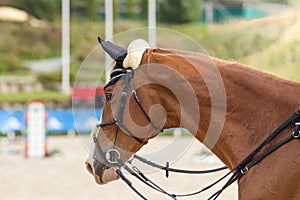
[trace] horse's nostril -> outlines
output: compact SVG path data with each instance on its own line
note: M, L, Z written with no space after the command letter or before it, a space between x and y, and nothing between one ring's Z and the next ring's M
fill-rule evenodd
M88 162L84 163L86 164L86 169L92 174L94 174L93 168L91 164Z

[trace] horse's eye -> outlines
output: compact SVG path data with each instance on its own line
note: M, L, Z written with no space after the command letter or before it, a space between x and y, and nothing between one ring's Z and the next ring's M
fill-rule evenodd
M107 102L111 101L112 97L112 93L110 92L105 92L105 99Z

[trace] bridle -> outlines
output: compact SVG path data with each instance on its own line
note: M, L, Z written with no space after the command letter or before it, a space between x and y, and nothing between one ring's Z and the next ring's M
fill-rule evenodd
M130 68L115 68L111 73L111 78L109 82L105 85L104 90L115 83L120 79L124 79L124 86L122 92L119 106L117 115L114 119L98 124L97 127L103 127L111 125L116 125L115 137L114 142L113 148L104 153L98 142L96 134L92 136L97 148L99 154L102 159L106 160L109 167L114 166L122 166L125 164L121 161L119 152L116 148L116 141L118 136L119 128L123 130L133 138L140 144L145 145L149 142L147 137L146 140L143 140L134 134L123 122L123 116L127 98L128 94L128 89L131 89L131 93L135 101L141 110L145 118L152 127L156 133L162 131L156 127L150 117L145 110L141 104L139 99L137 96L135 88L133 82L134 71Z
M132 80L134 75L134 71L131 69L117 69L117 71L122 73L112 79L111 80L104 88L104 89L113 84L118 80L122 78L124 79L124 84L123 91L122 91L120 103L118 111L117 116L116 118L106 122L101 123L96 126L101 127L102 127L115 124L116 126L117 124L117 129L120 128L122 129L132 137L139 143L143 145L148 144L147 140L145 141L144 141L135 135L123 122L123 115L126 103L126 101L128 94L128 90L130 86L132 96L133 96L135 101L143 113L146 119L150 124L155 131L159 132L160 130L156 127L147 113L141 104L139 99L138 99L134 85ZM115 71L111 72L115 74ZM117 136L117 132L116 130L116 134Z
M121 167L125 169L130 174L138 179L143 183L151 188L168 196L174 199L181 197L193 196L203 192L211 188L216 185L231 174L232 175L223 186L208 199L217 199L222 192L233 183L238 180L248 172L253 167L280 147L294 139L300 139L300 109L298 110L292 115L268 137L251 153L243 160L225 175L210 185L198 191L187 194L171 194L159 186L142 173L137 167L132 165L132 160L135 159L143 163L159 169L166 170L166 177L168 177L170 172L193 174L202 174L211 173L227 169L227 167L222 167L214 169L208 170L195 171L170 168L168 162L163 166L150 161L135 154L129 162L125 163L121 160L119 151L116 148L116 142L118 135L119 127L123 130L139 143L145 146L148 142L148 138L143 140L133 133L123 122L123 115L129 88L131 89L131 93L146 119L157 133L161 131L154 125L152 120L146 112L137 96L133 81L134 71L130 68L117 68L112 71L111 79L104 88L106 88L121 79L124 79L124 84L118 112L116 118L109 121L98 124L97 127L103 127L111 125L116 125L115 138L113 147L105 152L101 147L98 141L96 134L92 135L97 151L101 158L105 160L105 165L108 167L114 167L119 176L131 189L143 199L148 199L140 193L133 185L131 181L121 172ZM259 154L265 146L275 139L280 134L294 125L294 129L293 133L275 145L269 148L263 153Z

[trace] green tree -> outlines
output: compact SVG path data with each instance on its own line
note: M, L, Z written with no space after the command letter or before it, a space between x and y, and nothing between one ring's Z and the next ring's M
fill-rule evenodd
M86 13L87 19L91 20L95 20L97 17L97 2L94 0L86 0Z
M289 0L265 0L265 2L275 3L284 4L288 4L289 2Z
M119 0L113 0L113 16L114 20L117 20L119 17L119 11L118 7L119 3Z
M148 1L144 0L141 1L142 16L143 19L147 19L148 15Z
M126 18L129 19L134 19L135 15L135 10L136 0L127 0L126 3Z
M52 21L56 18L57 15L60 15L61 4L61 0L23 0L20 6L30 14L36 17L36 18L45 20Z
M160 3L160 18L162 22L173 23L186 23L195 21L199 20L201 16L202 6L203 0L190 0L186 1L182 0L162 0Z

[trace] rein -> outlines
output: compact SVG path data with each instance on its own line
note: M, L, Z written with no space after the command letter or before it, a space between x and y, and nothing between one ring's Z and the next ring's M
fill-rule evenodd
M144 141L138 137L124 124L122 119L124 111L129 87L131 88L131 92L136 102L143 113L145 118L151 125L155 131L160 132L160 131L153 123L151 119L142 106L137 96L132 80L134 73L132 69L118 68L112 71L112 73L118 73L117 75L112 77L110 81L106 84L105 88L113 84L120 79L124 77L124 86L119 107L118 113L116 118L109 121L98 124L97 127L103 127L111 125L115 125L117 126L115 134L114 146L105 153L100 146L96 134L92 135L97 151L101 158L105 160L105 165L108 167L114 167L118 175L137 195L146 200L147 198L137 190L129 179L125 176L121 170L122 167L124 169L130 174L139 180L147 186L174 199L181 197L193 196L203 192L211 188L223 180L231 174L232 174L222 188L209 197L209 199L217 199L224 190L247 173L252 168L266 157L285 144L294 139L300 139L300 109L291 116L267 138L251 153L228 173L213 183L196 192L185 194L171 194L155 183L142 173L136 166L132 165L132 160L135 159L150 166L166 171L166 177L169 177L169 172L192 174L204 174L211 173L227 169L227 167L221 167L216 169L195 171L189 170L170 168L168 162L163 166L136 155L129 161L125 163L121 160L119 151L116 148L116 142L119 128L122 129L138 142L143 145L148 143L148 139ZM260 155L258 155L264 147L276 138L280 133L293 126L294 124L294 130L292 134L267 150Z

